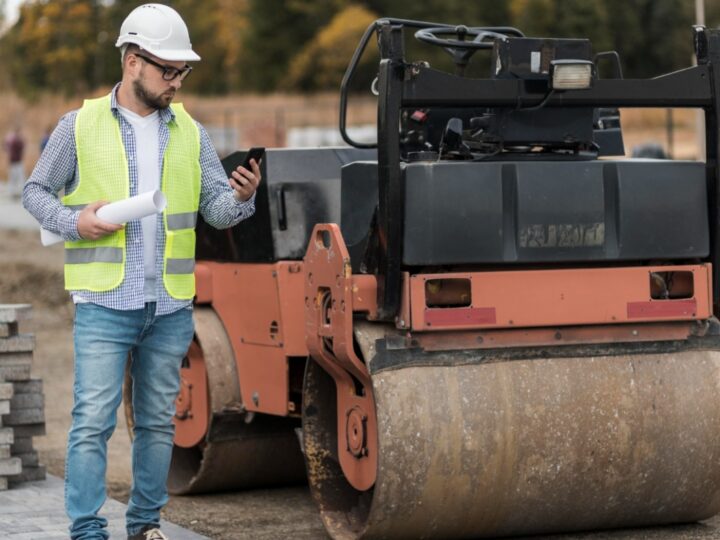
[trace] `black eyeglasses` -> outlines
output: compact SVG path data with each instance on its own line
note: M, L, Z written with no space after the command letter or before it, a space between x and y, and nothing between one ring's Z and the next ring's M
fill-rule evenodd
M170 66L162 65L143 55L138 53L132 53L136 56L142 59L146 62L162 70L162 78L167 81L171 81L178 77L180 81L185 80L192 70L191 66L187 65L181 69Z

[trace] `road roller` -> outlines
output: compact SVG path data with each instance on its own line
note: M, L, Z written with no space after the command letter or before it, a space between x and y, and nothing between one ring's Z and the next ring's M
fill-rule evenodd
M307 482L331 538L484 538L692 522L708 518L720 511L720 389L718 129L720 125L720 29L691 28L697 65L651 79L625 79L617 52L594 52L588 39L529 38L516 28L455 26L399 19L380 19L367 28L350 62L341 87L339 129L347 147L269 149L262 163L264 180L256 196L256 215L231 229L217 232L198 219L194 340L183 363L169 489L177 495ZM706 155L701 160L625 159L619 111L629 107L699 108L705 111ZM372 90L377 96L377 141L355 141L346 126L349 90L365 48L376 37L380 61ZM408 55L410 49L429 58L451 57L451 67L443 70ZM228 171L243 161L243 151L223 160Z

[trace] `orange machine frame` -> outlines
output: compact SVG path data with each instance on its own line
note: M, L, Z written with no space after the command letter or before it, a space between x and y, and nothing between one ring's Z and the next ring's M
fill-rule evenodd
M403 275L403 297L395 325L410 347L419 347L427 351L547 345L677 340L704 333L700 321L712 317L711 264L692 265L437 273ZM290 396L290 359L312 356L333 376L339 389L350 387L353 378L370 390L370 380L362 360L356 357L352 343L352 314L362 312L371 321L377 316L377 279L371 275L352 275L345 243L336 224L316 225L305 260L266 264L198 262L196 269L196 304L211 304L223 323L234 352L243 405L246 411L283 416L299 414L298 405ZM353 397L345 391L338 405L338 450L348 479L357 487L365 489L374 481L376 430L371 392ZM209 411L199 403L207 400L206 382L197 352L191 356L190 368L182 369L183 389L178 400L176 444L193 445L207 430ZM659 298L650 291L654 274L682 272L685 282L680 298ZM461 283L464 293L458 296L464 303L437 304L431 297L429 284ZM333 349L326 348L329 339Z
M627 267L432 274L420 274L409 276L409 294L404 300L404 311L410 313L410 328L415 331L457 330L479 328L504 328L611 324L635 322L706 319L712 315L711 280L711 264L696 265ZM464 280L469 281L471 296L468 307L428 307L426 288L427 281ZM682 272L692 277L692 284L688 284L689 297L676 299L653 299L651 295L651 276L667 272Z
M441 332L449 338L445 346L453 348L453 342L468 346L462 331L479 330L489 337L484 346L510 346L515 342L526 344L558 343L557 327L567 327L562 336L574 342L599 342L598 332L608 336L610 341L642 340L636 323L704 320L711 316L710 264L697 265L486 272L463 272L404 275L404 295L396 326L410 331L432 349L443 347L441 337L429 339L425 332ZM302 262L284 261L272 264L246 264L199 262L196 269L197 287L196 304L212 304L225 326L233 347L244 404L247 410L282 416L295 412L295 406L288 398L288 357L307 357L305 307L305 284L307 276ZM471 304L465 307L427 307L426 283L430 280L446 280L463 279L470 282ZM693 277L693 294L690 298L660 300L651 298L648 276L654 272L689 271ZM376 279L368 275L352 275L352 312L365 311L371 319L376 311ZM663 332L675 339L688 337L687 325L665 325ZM644 331L645 339L658 339L657 335ZM473 333L472 344L477 347L477 338Z

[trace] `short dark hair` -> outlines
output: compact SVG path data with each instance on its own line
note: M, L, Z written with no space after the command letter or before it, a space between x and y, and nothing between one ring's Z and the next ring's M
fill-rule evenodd
M126 57L128 53L135 53L140 51L142 49L136 44L132 43L128 43L121 47L121 64L124 68L124 62Z

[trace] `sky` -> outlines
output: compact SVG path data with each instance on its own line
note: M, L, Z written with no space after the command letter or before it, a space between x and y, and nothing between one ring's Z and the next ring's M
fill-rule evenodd
M22 0L5 0L5 16L9 24L11 24L17 19L19 6Z

